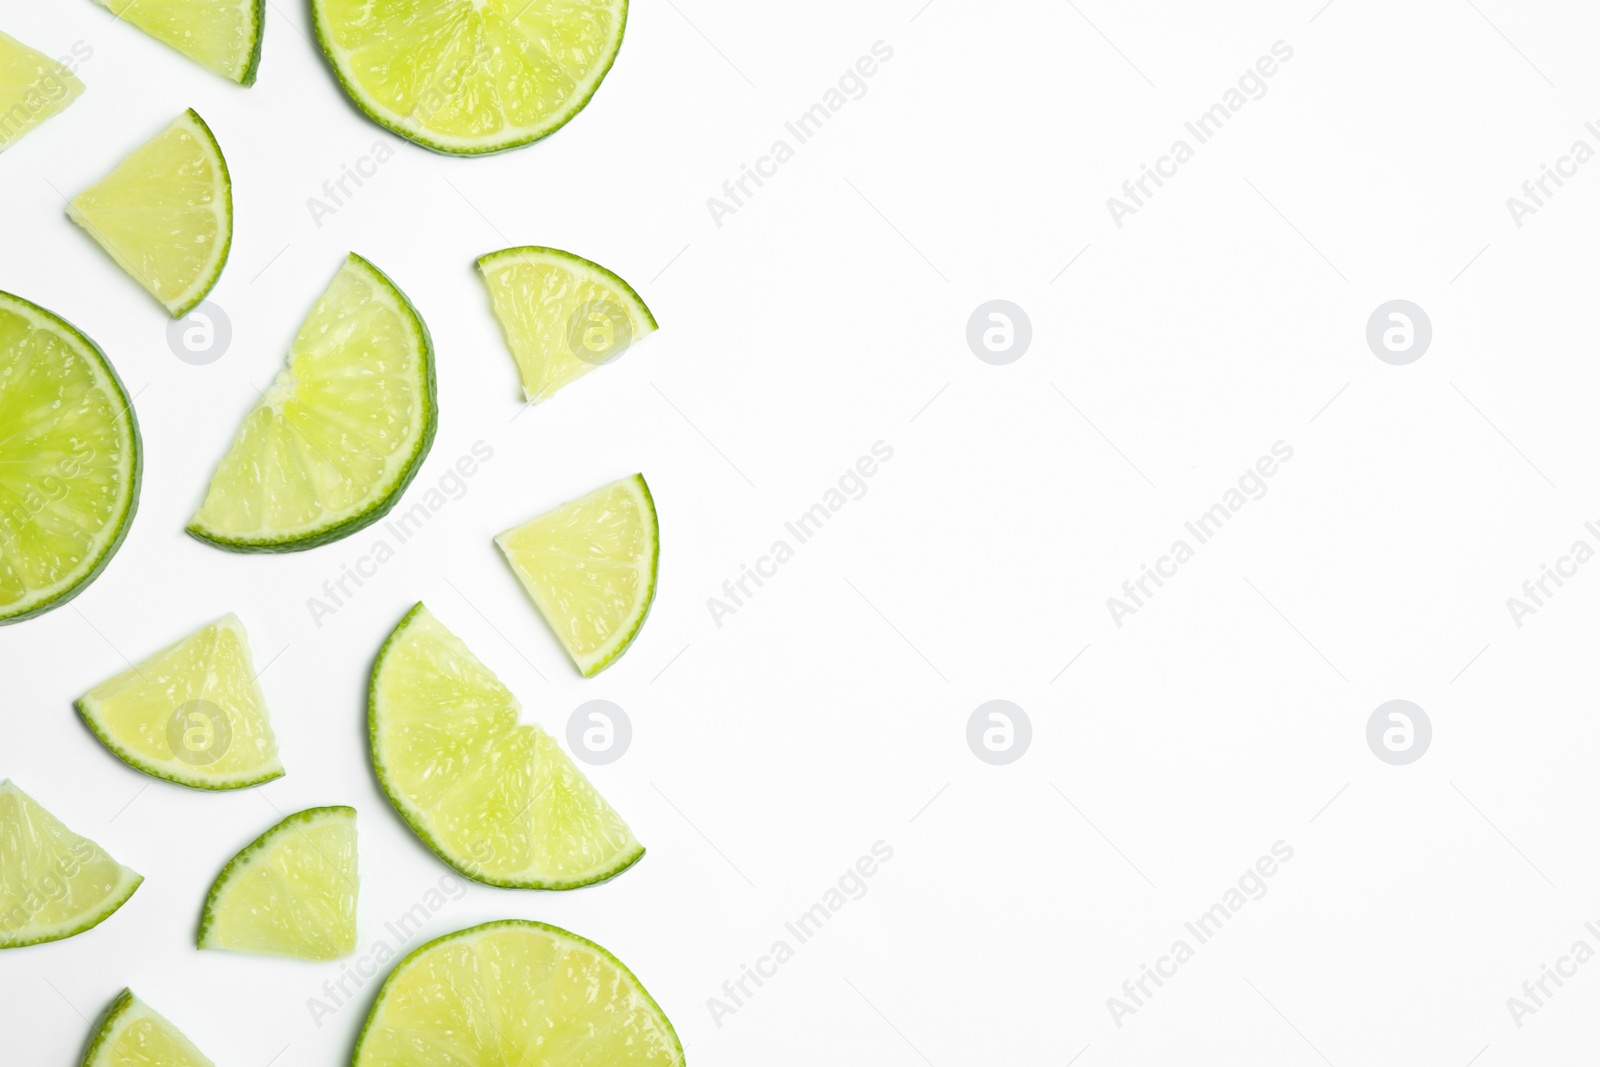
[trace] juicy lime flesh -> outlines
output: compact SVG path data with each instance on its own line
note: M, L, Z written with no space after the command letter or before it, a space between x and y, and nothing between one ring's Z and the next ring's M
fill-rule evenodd
M657 328L653 316L631 287L602 267L558 250L531 247L492 253L478 261L496 314L520 372L527 401L538 403L586 373L620 356L626 348Z
M0 783L0 949L60 939L88 930L122 906L142 881L140 876L117 863L98 845L72 831L8 780Z
M420 320L394 285L363 258L351 256L302 324L285 369L245 419L189 529L204 539L238 547L307 547L350 532L386 512L421 461L431 440L435 418L430 344Z
M176 118L166 129L130 153L108 176L73 199L68 213L126 272L178 317L200 302L219 276L231 245L232 219L230 179L219 148L206 126L192 110Z
M66 108L85 90L82 82L62 64L0 31L0 152L24 133Z
M426 945L398 965L384 984L356 1050L353 1067L427 1067L445 1062L457 1067L665 1067L683 1063L682 1047L669 1021L635 977L607 951L566 931L539 923L508 921L467 930Z
M236 856L219 876L206 902L199 947L327 961L345 955L356 948L356 908L358 884L355 813L350 807L312 809L289 816Z
M188 1038L171 1023L126 990L108 1011L92 1041L89 1052L84 1061L84 1067L213 1067L212 1061L205 1057Z
M556 741L536 725L519 725L517 699L464 643L419 604L390 636L375 669L371 697L371 740L374 765L384 788L404 818L440 855L467 876L498 885L527 888L572 888L610 877L633 863L644 851L621 818L579 771Z
M263 696L257 682L244 627L235 616L229 616L203 628L88 692L77 705L98 736L113 752L139 770L172 781L201 788L237 788L279 777L283 773Z
M0 621L27 615L60 601L92 578L120 540L137 496L139 470L137 432L129 401L102 356L84 338L60 320L30 304L0 292Z
M379 123L433 148L460 153L496 151L542 137L563 125L584 106L608 71L622 40L627 0L313 0L318 38L350 95Z
M610 484L501 534L496 541L531 598L585 676L591 676L620 655L639 630L654 594L657 558L658 530L653 503L642 476L636 475Z
M244 85L253 81L260 47L261 0L97 0L120 19L133 25L217 74Z

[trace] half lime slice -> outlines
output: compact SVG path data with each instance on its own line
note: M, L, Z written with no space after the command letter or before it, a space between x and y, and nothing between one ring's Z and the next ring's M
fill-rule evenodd
M227 260L233 232L231 181L221 150L206 123L191 109L179 116L160 133L129 154L109 175L70 201L67 215L104 248L117 264L163 304L178 319L198 305L215 285Z
M84 84L64 65L0 31L0 151L3 151L29 130L64 110L84 91Z
M82 1067L214 1067L213 1063L175 1026L141 1001L128 990L124 990L102 1014L82 1062Z
M198 947L317 960L337 959L356 949L356 908L358 885L355 809L339 806L308 809L288 816L236 855L219 874L207 897L198 938Z
M97 926L126 903L143 881L141 876L116 862L98 844L71 831L9 780L0 781L0 950L69 938Z
M378 654L369 691L369 722L372 759L378 780L401 816L440 857L467 877L504 888L571 889L609 879L638 861L645 850L610 804L596 791L552 737L536 725L518 725L518 700L460 640L419 603L401 621Z
M361 110L381 125L428 148L451 154L481 154L518 147L546 136L570 121L589 101L610 68L622 43L628 0L312 0L312 14L318 42L348 94Z
M652 604L656 586L659 551L659 532L653 499L642 475L638 474L612 483L536 517L498 536L495 540L531 598L584 676L592 677L622 655L638 633Z
M241 85L250 86L255 80L260 58L265 0L95 0L120 19L142 30L210 70Z
M567 1067L677 1067L684 1062L682 1046L668 1018L632 972L603 947L555 926L524 920L505 920L462 930L421 946L396 966L385 981L358 1040L352 1067L517 1067L558 1064Z
M129 396L101 350L83 334L53 313L18 297L0 291L0 624L24 619L58 606L84 590L106 565L124 539L137 504L141 472L140 436Z
M305 549L338 540L378 520L393 507L421 465L434 438L437 422L432 342L423 321L402 292L371 263L352 253L301 327L286 366L246 418L214 476L203 504L187 528L190 534L213 545L238 551L277 552Z
M492 305L520 372L527 401L538 404L569 383L622 355L629 347L657 329L656 319L635 290L618 275L591 261L557 249L525 245L488 254L476 262L490 293Z
M98 738L118 757L142 772L182 785L213 790L242 788L281 777L284 773L251 656L245 628L236 616L230 615L199 630L91 690L74 705Z

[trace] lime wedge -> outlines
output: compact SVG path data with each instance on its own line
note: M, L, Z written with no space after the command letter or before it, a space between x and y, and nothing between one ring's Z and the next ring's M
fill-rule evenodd
M639 632L655 595L660 537L653 500L642 474L611 483L501 534L495 540L533 601L584 676L590 678L621 655Z
M536 725L519 725L517 699L464 644L419 603L401 621L378 654L369 691L369 722L372 759L378 780L403 819L442 859L470 878L503 888L570 889L609 879L635 863L645 851L621 818L585 778L555 740Z
M246 632L238 617L230 615L203 628L90 691L76 702L76 708L99 739L118 757L142 772L182 785L213 790L241 788L281 777L284 773L250 653Z
M0 152L8 147L29 130L64 110L85 90L82 82L61 63L0 32Z
M246 418L214 476L204 502L187 529L194 537L232 550L277 552L304 549L338 540L378 520L392 508L421 465L435 434L437 418L432 345L425 325L403 293L371 263L352 253L302 325L284 370Z
M307 809L285 818L232 858L218 876L207 897L198 938L198 947L317 960L337 959L356 948L356 907L358 884L355 809L341 806Z
M71 200L67 215L100 244L119 266L159 300L178 319L201 302L217 282L229 254L232 232L231 180L219 146L203 120L191 109L179 116L160 133L129 154L108 176Z
M95 0L120 19L133 25L217 74L245 86L254 84L259 65L265 0Z
M682 1046L667 1016L628 968L601 946L553 925L523 920L503 920L449 934L415 950L393 969L381 989L356 1044L352 1067L548 1067L677 1067L684 1062Z
M589 101L610 68L622 43L628 0L312 0L312 15L319 44L351 99L376 123L437 152L480 155L517 147L547 136L571 120Z
M490 292L492 306L520 371L527 400L536 404L588 372L619 357L631 345L657 329L656 319L637 293L621 277L591 261L557 249L529 246L489 253L476 261Z
M206 1057L174 1025L134 996L130 990L124 990L101 1016L82 1063L82 1067L214 1067L212 1061Z
M140 438L130 399L100 348L64 320L27 301L0 291L0 623L16 621L58 606L84 590L100 572L123 541L137 504L141 471Z
M9 781L0 781L0 950L69 938L96 926L118 910L140 886L143 877L116 862L97 844L73 832Z

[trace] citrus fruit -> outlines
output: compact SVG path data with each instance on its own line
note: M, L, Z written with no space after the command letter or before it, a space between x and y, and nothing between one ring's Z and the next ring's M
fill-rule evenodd
M8 147L25 133L66 108L84 91L84 84L64 65L0 31L0 152Z
M266 0L95 0L119 18L131 24L217 74L245 86L254 84L259 63Z
M401 620L378 654L369 691L369 725L372 760L379 782L404 820L443 859L469 878L506 888L570 889L605 880L630 867L645 851L611 805L596 791L554 739L537 725L519 725L517 699L460 639L419 603Z
M102 1014L82 1062L82 1067L214 1067L212 1061L206 1057L171 1023L140 1000L129 990L124 990Z
M405 296L380 270L352 253L302 325L286 366L245 419L214 476L203 504L187 528L197 538L231 550L277 552L304 549L338 540L378 520L394 506L420 466L432 442L437 425L433 349L425 324Z

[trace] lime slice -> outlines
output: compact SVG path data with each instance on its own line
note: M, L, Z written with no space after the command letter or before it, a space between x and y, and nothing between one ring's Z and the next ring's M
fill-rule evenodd
M265 0L95 0L120 19L133 25L217 74L245 86L254 84L259 64Z
M64 110L84 91L84 84L64 65L0 31L0 152L4 150L32 128Z
M187 529L195 537L230 550L275 552L304 549L338 540L378 520L392 508L418 470L434 438L437 416L432 345L425 325L403 293L371 263L352 253L302 325L286 366L246 418L214 476L204 502Z
M98 347L64 320L25 300L0 291L0 623L16 621L58 606L84 590L101 571L123 541L137 504L141 472L140 438L131 402L115 372Z
M588 260L557 249L529 246L489 253L478 260L496 314L520 372L527 400L536 404L588 372L619 357L627 348L658 328L655 318L638 294L618 275Z
M205 1056L173 1024L142 1002L128 990L124 990L112 1003L101 1017L82 1062L82 1067L214 1067L212 1061Z
M116 911L132 896L144 879L116 862L97 844L73 832L10 781L0 781L0 950L69 938L98 925Z
M483 154L517 147L545 137L570 121L589 101L610 68L622 43L628 0L312 0L313 20L319 43L348 94L361 110L381 125L428 148L451 154Z
M179 116L160 133L129 154L109 175L70 201L67 215L87 232L129 274L161 302L178 319L201 302L217 282L229 254L232 232L231 180L221 151L205 122L191 109Z
M536 725L519 725L517 699L464 644L419 603L402 620L380 650L373 672L369 697L370 742L375 773L397 811L430 848L458 871L478 881L509 888L570 889L609 879L635 863L645 851L621 818L587 780L555 740Z
M554 509L500 535L495 540L531 598L584 676L590 678L621 655L639 632L655 595L659 549L659 533L653 499L642 475L638 474L612 483Z
M355 809L339 806L307 809L285 818L236 855L219 874L208 895L198 937L198 947L317 960L337 959L356 948L356 907L358 884Z
M417 949L393 969L382 987L357 1042L351 1067L545 1067L677 1067L684 1062L682 1046L667 1016L628 968L601 946L553 925L524 920L503 920L448 934Z
M242 788L280 777L284 774L242 623L230 613L88 692L75 706L92 730L115 755L142 772L182 785L213 790Z

